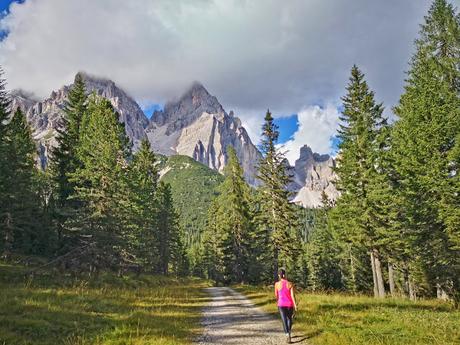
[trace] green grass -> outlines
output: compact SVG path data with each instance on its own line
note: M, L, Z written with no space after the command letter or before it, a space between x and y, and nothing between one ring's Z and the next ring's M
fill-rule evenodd
M208 284L200 280L190 279L177 279L142 275L138 277L130 276L119 278L112 274L105 273L92 280L73 280L69 277L48 275L26 280L24 268L0 263L0 345L28 344L37 345L59 344L70 345L103 344L189 344L200 332L201 307L209 300L201 288Z
M455 309L449 304L434 300L420 301L415 303L404 299L390 299L378 300L370 297L333 294L329 295L323 294L297 293L299 310L294 321L293 334L305 338L308 343L314 345L365 345L404 345L420 344L438 345L460 344L460 311ZM237 290L243 292L259 306L271 313L277 314L277 311L272 289L251 287L238 287Z

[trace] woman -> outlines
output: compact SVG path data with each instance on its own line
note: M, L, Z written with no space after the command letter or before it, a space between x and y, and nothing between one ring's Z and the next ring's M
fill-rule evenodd
M279 281L275 283L275 294L277 301L278 308L280 312L283 325L284 331L286 335L287 343L291 343L291 336L292 320L293 314L297 309L295 300L293 284L286 279L286 272L284 269L280 269L278 274L279 276Z

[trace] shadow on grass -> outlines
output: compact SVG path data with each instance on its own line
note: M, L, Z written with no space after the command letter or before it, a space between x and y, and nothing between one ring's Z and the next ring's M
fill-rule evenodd
M112 344L125 344L134 339L148 340L153 339L161 339L160 344L186 344L188 340L197 336L202 307L209 299L194 282L186 281L180 283L172 282L168 288L153 285L151 278L150 285L148 280L139 288L122 288L104 284L103 288L70 287L46 288L44 282L40 281L39 287L24 287L25 283L9 282L11 283L0 282L0 344L38 344L42 345L55 344L78 344L97 343L108 340ZM55 285L54 281L48 285Z
M315 337L321 334L322 332L322 330L318 330L310 333L292 336L291 341L291 343L306 343L307 340Z

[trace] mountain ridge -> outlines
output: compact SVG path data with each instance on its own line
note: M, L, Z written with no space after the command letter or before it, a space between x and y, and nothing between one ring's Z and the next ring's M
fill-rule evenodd
M222 174L227 161L227 147L230 145L234 147L248 183L254 186L258 186L256 163L263 157L250 138L240 119L231 111L227 113L216 97L210 94L202 84L196 81L180 96L167 102L162 110L155 110L149 120L134 99L110 79L97 77L84 72L77 72L83 77L88 93L94 92L100 96L109 99L125 126L126 133L136 149L141 139L146 138L150 141L153 151L166 156L185 155ZM72 84L52 91L49 97L39 101L24 90L16 90L10 93L12 101L12 109L19 107L25 112L27 119L31 125L40 156L39 163L42 168L46 167L51 147L57 145L55 138L56 130L60 125L66 100ZM332 183L335 177L332 169L336 162L331 156L315 153L306 145L300 149L300 156L293 166L286 166L295 178L289 189L295 194L293 201L305 207L321 207L321 196L323 189L331 199L335 199L338 194Z

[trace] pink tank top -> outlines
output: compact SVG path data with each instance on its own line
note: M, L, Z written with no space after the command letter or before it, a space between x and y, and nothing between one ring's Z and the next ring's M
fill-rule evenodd
M282 280L276 285L278 296L278 306L281 307L293 307L294 303L292 299L291 292L288 286L288 281L286 280Z

